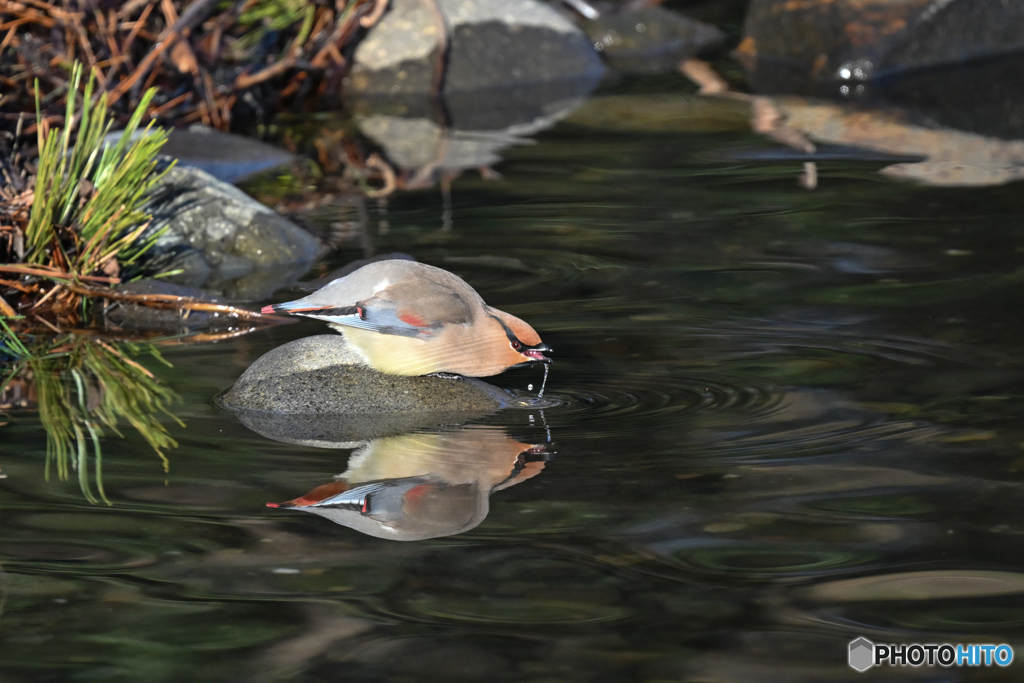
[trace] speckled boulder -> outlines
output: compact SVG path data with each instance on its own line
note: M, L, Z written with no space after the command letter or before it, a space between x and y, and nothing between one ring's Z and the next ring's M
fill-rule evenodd
M473 378L453 380L434 377L401 377L379 373L366 366L340 335L323 335L295 340L262 355L220 400L228 409L297 416L342 415L383 416L384 421L398 428L386 432L396 432L420 426L421 419L409 416L427 414L434 418L441 416L441 424L451 418L455 421L494 412L513 400L507 392Z
M443 94L580 79L593 80L602 76L602 63L580 29L549 5L532 0L438 0L434 4L417 0L393 0L381 21L373 27L356 49L346 92L379 95L430 94L443 82Z
M144 210L153 216L150 232L163 230L154 247L157 255L175 255L165 269L183 271L169 279L184 286L200 287L233 300L257 300L302 274L324 247L316 238L228 183L220 181L204 171L184 165L177 165L169 169L150 193ZM171 159L163 158L161 168L168 166Z

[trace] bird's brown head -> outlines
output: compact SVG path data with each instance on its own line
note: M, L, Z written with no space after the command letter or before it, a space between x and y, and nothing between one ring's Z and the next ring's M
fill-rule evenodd
M526 322L514 316L494 308L487 307L487 314L499 324L505 341L500 343L502 360L507 363L507 368L538 362L548 364L553 361L542 354L553 350L542 342L540 337L534 329Z

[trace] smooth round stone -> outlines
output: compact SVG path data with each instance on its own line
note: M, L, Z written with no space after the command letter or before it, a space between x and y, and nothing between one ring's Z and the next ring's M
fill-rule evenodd
M256 360L229 391L220 398L221 404L234 411L247 426L268 437L287 442L327 446L480 417L509 405L514 398L506 392L474 378L448 379L430 376L408 377L383 374L368 367L340 334L306 337L278 347Z

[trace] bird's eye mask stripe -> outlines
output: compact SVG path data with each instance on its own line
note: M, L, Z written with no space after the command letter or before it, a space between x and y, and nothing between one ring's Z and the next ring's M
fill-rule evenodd
M544 351L552 350L542 343L534 346L529 346L519 340L507 325L499 318L488 313L488 316L497 321L503 328L510 343L514 349L524 355L534 359L534 361L529 361L511 367L517 367L534 362L552 363L551 359L544 357L537 349Z
M502 327L505 332L507 337L511 343L516 344L514 343L522 344L511 330L501 319L496 316L489 314L486 315L499 323Z

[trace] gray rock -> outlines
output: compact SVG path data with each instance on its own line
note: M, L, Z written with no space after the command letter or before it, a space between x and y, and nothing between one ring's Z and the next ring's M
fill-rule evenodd
M198 169L176 164L163 177L159 185L151 192L144 210L153 215L151 231L165 230L154 245L155 255L175 254L169 269L181 268L184 272L169 279L180 284L214 290L237 300L255 300L265 296L304 272L324 247L313 236L232 186ZM190 252L202 254L202 264ZM161 163L166 167L171 159L164 158Z
M393 0L388 12L357 47L347 89L353 93L388 95L433 93L443 80L443 94L465 91L578 79L595 80L604 72L602 64L583 34L574 24L550 7L535 0L436 0L437 11L421 0Z
M194 125L186 129L175 129L170 132L167 143L161 148L161 153L178 159L179 164L197 168L224 182L236 184L259 173L288 164L296 159L295 154L255 139L239 135L224 133L202 125Z
M406 187L426 187L433 183L437 175L494 165L504 148L529 142L529 137L571 113L595 87L604 70L601 61L579 28L549 6L532 0L436 0L436 11L424 0L394 0L387 14L358 47L346 92L362 132L383 148L388 159L401 170L415 172L406 181ZM435 96L439 84L443 84L440 108Z
M171 129L167 141L161 149L161 155L177 159L179 165L197 168L224 182L235 184L264 171L279 167L294 161L297 157L288 151L249 137L221 132L201 124L195 124L186 129ZM116 144L121 138L123 131L114 131L105 137L106 144ZM133 136L133 140L147 134L147 130L137 130Z
M604 72L602 63L577 27L541 4L551 16L550 21L523 21L521 16L488 17L452 25L445 76L444 93L450 93L579 79L588 80L599 78ZM495 1L499 4L509 7L532 4L527 0L516 3ZM451 0L450 5L490 4L482 3L458 2ZM563 30L563 23L572 29Z
M725 39L725 34L716 27L684 16L661 7L655 6L622 13L609 13L594 21L585 23L584 27L595 48L600 52L610 66L620 72L646 74L663 73L676 70L680 62Z
M177 275L173 276L174 283L184 287L197 289L203 286L210 278L212 267L207 261L202 251L194 249L184 249L168 255L168 259L161 265L159 271L164 272L180 271Z
M426 2L419 0L393 0L387 12L356 49L349 87L356 91L373 91L392 94L432 92L442 58L441 43L444 31L442 24Z
M493 411L463 412L350 413L340 414L290 414L247 409L225 403L226 396L221 399L222 405L232 411L242 424L259 435L282 443L326 449L345 449L359 447L371 440L450 425L461 424L486 415Z
M434 377L406 377L382 374L368 367L341 335L321 335L299 339L272 350L254 362L233 387L221 399L222 405L238 413L243 422L260 433L279 440L316 445L349 442L402 433L419 428L460 422L487 414L513 402L512 395L474 378L453 380Z
M974 60L1013 53L1024 49L1024 4L1017 2L992 2L988 0L937 0L913 18L908 36L901 36L880 65L881 70L897 69L906 70L945 64L960 64Z

